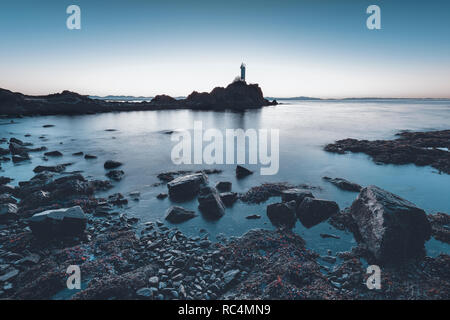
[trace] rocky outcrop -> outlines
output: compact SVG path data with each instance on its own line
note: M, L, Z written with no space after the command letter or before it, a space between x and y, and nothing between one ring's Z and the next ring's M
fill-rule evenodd
M49 210L34 214L29 220L29 224L32 231L35 236L48 238L49 237L63 237L79 235L84 232L86 225L87 219L81 207L75 205L75 207L53 210Z
M450 243L450 215L445 213L440 212L435 214L429 215L427 217L430 222L432 229L432 234L434 238L438 240L446 243Z
M295 214L296 207L296 203L294 199L293 201L287 202L277 203L271 204L267 206L267 215L269 219L274 226L281 227L294 228L296 221L296 212Z
M166 214L165 219L172 223L181 223L185 221L189 220L197 216L194 211L190 211L183 208L179 206L172 206L167 210Z
M336 202L327 200L311 198L312 197L306 197L297 208L296 212L298 217L301 222L305 227L310 228L326 220L333 215L339 212L339 207Z
M230 84L225 88L221 87L216 87L209 93L199 93L195 91L188 96L185 100L181 102L183 105L193 109L238 109L253 108L271 105L274 104L264 98L261 88L256 84L248 84L244 81L237 81Z
M403 262L412 258L424 256L424 242L430 238L431 232L431 227L424 211L416 206L412 203L396 195L375 186L370 186L363 189L351 206L350 212L358 228L362 240L380 263L387 264Z
M398 134L399 138L394 140L377 140L373 141L350 139L339 140L332 144L328 144L325 148L325 151L342 154L346 152L359 152L367 154L371 156L375 162L379 163L400 164L407 164L412 163L419 166L429 165L445 173L450 174L450 130L445 130L441 131L421 132L402 132Z
M187 198L197 195L201 187L207 183L207 176L202 173L197 173L195 174L187 175L176 178L171 181L167 183L168 190L169 192L169 196L176 199Z

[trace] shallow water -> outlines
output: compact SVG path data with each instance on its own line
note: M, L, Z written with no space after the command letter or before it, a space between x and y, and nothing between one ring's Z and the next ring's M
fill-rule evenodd
M353 154L339 155L322 151L324 145L343 138L372 139L392 139L399 130L436 130L449 129L450 119L450 101L410 100L356 100L351 101L289 101L282 105L239 113L233 112L192 111L188 110L111 113L79 116L52 116L15 119L10 124L10 119L0 120L0 137L16 137L24 141L33 142L36 147L43 145L50 151L59 150L64 154L64 158L43 160L41 153L32 153L32 161L19 164L3 163L1 174L15 179L12 184L29 179L35 174L31 170L40 163L45 165L74 162L67 171L82 170L87 177L106 179L103 164L105 160L111 159L123 162L124 180L114 183L115 187L106 194L120 192L125 195L134 191L141 191L140 201L130 201L126 212L131 216L139 217L141 222L163 220L166 209L171 205L170 199L156 200L157 193L168 191L165 185L154 187L154 183L159 182L156 176L160 172L190 169L221 168L224 173L208 176L211 184L221 180L232 181L234 192L243 192L264 182L289 182L293 184L308 184L321 188L313 191L316 197L333 200L342 208L349 206L358 194L340 190L323 180L322 176L341 177L363 185L373 184L406 198L429 213L450 212L450 176L438 173L432 167L417 167L413 165L376 165L365 154ZM215 165L179 166L172 163L170 155L173 143L169 134L164 134L162 130L192 129L194 121L203 121L203 129L216 128L223 130L240 128L245 129L275 128L280 130L280 170L276 176L260 176L258 165L246 165L256 173L239 181L234 178L235 165ZM271 198L266 204L248 205L238 202L218 221L210 222L200 216L177 226L180 230L191 235L198 235L201 228L210 233L212 239L219 234L238 236L252 228L273 228L264 212L268 203L277 202L280 198ZM354 244L353 237L349 234L336 230L326 222L307 230L298 221L295 229L307 242L307 246L324 255L329 248L334 252L349 250ZM431 239L427 244L427 254L434 256L442 252L450 253L450 246ZM73 157L72 153L80 151L95 155L98 159L86 160L82 157ZM331 233L341 236L341 240L320 238L320 233ZM197 201L193 200L182 204L187 209L197 210ZM244 219L248 214L258 214L263 217L257 221ZM52 128L42 128L46 124L54 124ZM24 134L32 134L25 139ZM113 128L117 131L104 131Z

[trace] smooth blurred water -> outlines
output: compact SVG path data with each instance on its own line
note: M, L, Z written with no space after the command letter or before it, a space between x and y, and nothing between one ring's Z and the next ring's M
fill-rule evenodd
M340 177L365 185L373 184L406 198L430 213L440 212L450 212L450 175L438 174L432 167L417 167L413 165L376 165L365 154L352 154L340 155L323 152L323 146L336 140L346 138L369 139L393 139L399 130L435 130L450 129L450 101L420 100L353 100L349 101L290 101L282 105L243 112L223 112L182 110L166 111L127 112L77 116L58 116L36 117L0 121L0 137L16 137L39 146L44 145L49 151L58 150L64 154L63 158L44 161L40 153L32 154L32 161L19 164L3 163L1 174L15 179L13 184L30 179L34 174L31 169L40 164L52 164L74 162L69 171L82 170L87 177L106 179L103 164L105 160L111 159L123 162L124 180L114 183L115 187L106 194L120 192L125 195L133 191L141 191L141 200L137 202L131 201L126 211L129 215L139 217L141 222L163 220L166 210L171 204L170 199L156 200L157 193L168 191L165 185L154 187L154 183L159 182L156 174L170 170L219 168L224 170L222 174L209 176L211 184L221 180L232 181L234 192L243 192L264 182L289 182L293 184L309 184L321 188L313 191L316 197L333 200L343 208L349 206L356 197L356 193L342 191L322 180L323 176ZM234 178L235 165L220 165L178 166L173 164L170 156L173 143L169 134L164 134L162 130L192 129L194 121L203 121L203 129L216 128L221 130L238 128L247 129L274 128L280 130L280 169L278 174L273 176L259 176L259 166L246 166L256 171L253 175L239 181ZM237 202L218 222L207 221L201 216L179 225L179 230L196 236L202 228L207 230L213 238L219 233L238 236L252 228L273 228L265 214L266 204L280 200L272 197L267 203L256 205L247 205ZM295 230L306 239L308 246L323 254L330 248L333 252L347 250L353 246L354 241L351 235L335 230L327 222L306 230L298 221ZM427 245L428 254L435 255L442 251L449 253L449 246L431 239ZM96 155L98 159L90 160L70 155L79 151ZM319 233L331 233L340 235L342 240L322 239ZM197 200L181 204L188 209L197 210ZM248 220L244 218L250 214L258 214L263 217L259 220ZM53 128L42 128L46 124L55 124ZM39 138L42 134L46 137L45 141ZM25 139L24 134L32 134ZM104 131L113 128L117 131Z

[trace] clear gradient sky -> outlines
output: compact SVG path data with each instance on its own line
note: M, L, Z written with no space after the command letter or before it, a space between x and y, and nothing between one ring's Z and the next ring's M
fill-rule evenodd
M120 95L151 96L164 93L174 96L188 95L192 90L209 91L216 86L226 86L238 74L241 61L247 63L247 82L260 84L266 96L286 97L295 96L334 97L450 97L450 0L318 0L314 1L250 0L243 1L187 0L111 0L107 1L89 0L0 0L0 87L29 94L47 94L67 89L89 95ZM366 25L366 9L371 3L381 6L382 30L367 30ZM66 9L72 3L81 7L82 30L67 30L66 25Z

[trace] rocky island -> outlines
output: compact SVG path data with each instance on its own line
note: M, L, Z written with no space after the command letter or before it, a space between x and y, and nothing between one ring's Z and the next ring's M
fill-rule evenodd
M446 174L450 174L450 130L443 130L441 131L417 132L401 132L397 134L398 138L393 140L377 140L373 141L352 139L344 139L325 146L325 151L341 154L348 152L359 153L364 153L370 155L376 163L397 164L414 164L418 166L422 166L429 165Z
M244 81L235 81L225 88L221 87L216 87L209 93L192 92L187 98L178 100L166 95L157 95L149 102L116 102L94 99L70 91L42 96L31 96L13 92L0 88L0 115L7 116L61 115L89 114L118 111L138 111L172 109L225 110L223 109L242 110L253 108L258 108L271 105L277 105L276 101L270 101L264 98L261 88L256 84L248 84Z

